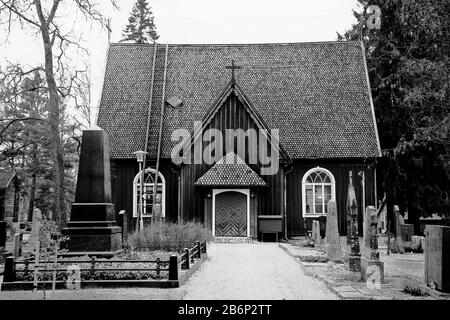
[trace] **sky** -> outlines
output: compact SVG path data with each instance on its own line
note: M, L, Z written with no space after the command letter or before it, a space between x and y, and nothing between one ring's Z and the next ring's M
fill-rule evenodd
M205 0L148 0L155 17L154 21L160 36L158 43L190 44L195 43L263 43L331 41L336 40L336 32L342 33L356 21L351 10L357 8L357 0ZM80 44L89 50L89 62L93 84L92 91L92 102L96 107L99 103L108 45L107 31L93 24L82 21L75 23L70 13L63 12L58 15L59 21L67 21L77 34L81 34ZM5 43L4 41L6 34L0 31L0 66L7 62L19 62L30 67L43 62L43 53L40 36L32 32L15 27ZM99 8L111 21L111 42L119 42L122 31L127 23L130 12L135 1L117 0L118 10L109 5L107 0L96 0L101 4ZM75 57L72 64L78 64Z

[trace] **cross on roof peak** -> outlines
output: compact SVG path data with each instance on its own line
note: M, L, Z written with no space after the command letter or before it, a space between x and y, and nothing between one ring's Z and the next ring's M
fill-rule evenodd
M231 69L232 75L232 80L234 83L235 79L235 70L243 68L240 66L236 65L234 59L231 60L231 65L229 66L225 66L226 69Z

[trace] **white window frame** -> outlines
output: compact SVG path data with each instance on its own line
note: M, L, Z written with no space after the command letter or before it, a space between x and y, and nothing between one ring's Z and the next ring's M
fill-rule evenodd
M327 214L319 213L315 214L315 187L318 185L322 186L326 186L331 184L331 197L330 201L335 201L336 194L335 187L335 179L332 173L328 170L322 167L318 166L307 171L303 177L302 182L302 216L306 218L310 218L319 217ZM330 177L331 183L310 183L306 181L311 174L317 171L321 171L325 173ZM313 213L306 213L306 186L313 186ZM322 204L324 209L324 204L324 199Z
M138 215L138 202L137 200L138 188L140 188L140 182L141 172L138 172L133 181L133 216L135 219ZM159 177L157 187L161 186L162 190L161 209L161 216L165 218L165 209L166 189L165 191L166 182L164 177L159 170L158 175ZM144 172L144 177L145 179L145 174L150 173L154 176L156 172L156 170L152 168L146 168ZM144 183L143 187L153 187L155 183ZM151 212L143 215L143 217L150 217L152 216Z

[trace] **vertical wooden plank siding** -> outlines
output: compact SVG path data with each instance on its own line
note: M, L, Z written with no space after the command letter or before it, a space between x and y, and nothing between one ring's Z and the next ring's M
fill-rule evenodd
M314 161L312 160L306 161L296 161L292 172L287 175L287 208L288 230L288 235L304 235L306 231L304 224L304 219L302 213L302 180L307 171L315 167L319 166L328 170L332 173L335 179L335 185L338 214L338 225L340 234L346 234L347 225L346 222L346 205L348 182L348 174L351 169L353 173L353 182L358 202L359 216L359 231L362 235L362 221L363 217L361 177L357 176L359 171L364 171L366 176L365 193L366 198L365 201L366 206L375 205L375 193L373 181L374 177L374 167L370 165L370 161L366 164L359 162L354 162L351 160L342 160L342 163L335 160L318 160Z

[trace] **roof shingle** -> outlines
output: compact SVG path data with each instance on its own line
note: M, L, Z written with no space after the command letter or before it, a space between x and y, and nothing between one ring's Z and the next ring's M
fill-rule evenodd
M204 116L230 79L230 71L224 68L232 59L243 68L236 72L236 81L253 103L258 112L270 128L280 130L280 142L292 158L363 158L380 156L380 151L368 87L361 42L325 42L320 43L262 44L236 45L169 45L166 90L166 98L174 96L182 99L183 105L178 108L167 107L164 117L162 144L162 157L170 158L172 149L177 142L171 142L171 131L181 128L186 129L193 133L193 121L201 121ZM132 152L144 148L154 45L111 44L108 55L102 97L99 109L98 125L109 132L112 158L133 158ZM161 103L153 103L149 139L152 145L157 140ZM159 46L155 76L156 81L162 78L164 60L160 56L165 54L164 46ZM154 147L149 146L150 157L155 157ZM161 96L161 92L154 92L154 99Z
M236 187L251 186L265 186L266 184L264 180L255 172L238 156L233 152L229 152L223 157L201 177L195 183L195 185L202 186L232 186Z

